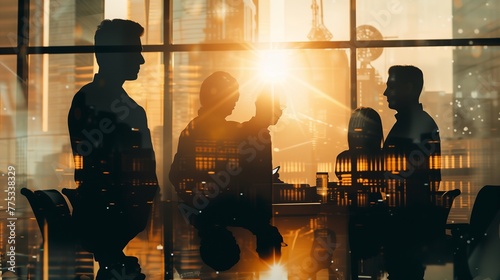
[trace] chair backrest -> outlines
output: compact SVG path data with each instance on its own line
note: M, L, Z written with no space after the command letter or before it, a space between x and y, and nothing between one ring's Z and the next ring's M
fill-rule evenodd
M470 232L471 236L478 237L482 236L487 229L499 210L500 210L500 186L486 185L477 194L471 214L470 219Z
M71 229L71 214L66 201L59 191L55 190L42 190L32 191L24 187L21 191L22 194L27 197L35 216L43 237L45 223L49 224L49 231L52 238L62 238L66 239Z
M430 199L432 199L435 205L441 207L445 209L449 212L452 206L454 199L462 193L459 189L453 189L455 190L443 191L437 191L433 193L434 197Z
M487 277L487 279L500 279L500 268L498 265L500 262L500 241L498 237L500 233L499 231L500 225L500 186L487 185L482 188L477 195L471 214L470 221L467 254L467 259L469 271L474 279L478 276Z
M436 191L431 193L431 200L434 206L436 211L434 215L436 215L435 218L437 218L436 223L437 221L436 227L438 233L445 233L446 225L448 218L454 199L462 193L458 188L453 190L445 191Z
M34 193L34 192L29 189L25 188L21 188L21 194L25 196L30 204L31 207L34 214L39 227L43 235L44 229L45 219L44 214L44 210Z

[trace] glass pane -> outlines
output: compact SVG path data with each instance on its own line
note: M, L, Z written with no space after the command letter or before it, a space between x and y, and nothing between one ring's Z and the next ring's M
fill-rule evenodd
M395 121L396 111L389 109L384 93L386 86L388 68L392 65L416 65L424 72L424 88L419 98L425 110L434 118L440 129L442 156L441 168L442 174L441 190L459 189L463 192L455 201L449 218L455 222L467 222L476 195L480 188L490 182L498 181L499 177L494 167L497 161L492 155L497 154L500 147L498 139L499 135L500 114L498 90L499 47L441 47L439 48L405 48L359 49L358 54L362 56L368 53L380 53L379 57L368 63L358 65L358 100L360 106L372 107L381 115L385 135L387 135Z
M103 19L112 19L116 18L129 19L140 23L145 29L144 35L141 39L143 44L159 44L163 42L163 1L159 0L147 1L132 1L128 0L110 1L101 0L81 1L64 1L49 0L45 1L31 1L30 45L43 46L61 46L84 45L93 45L94 39L94 34L97 27Z
M443 39L452 37L453 14L452 9L452 1L433 1L429 0L421 1L400 0L392 1L385 1L358 0L356 7L358 31L358 39L370 40L427 39ZM361 32L367 28L366 26L374 27L378 32L374 33L370 32Z
M16 143L16 112L17 114L16 108L19 101L16 97L20 88L18 82L16 71L16 57L11 55L6 55L4 56L0 56L0 116L1 120L0 123L0 154L2 155L0 159L0 170L5 171L7 166L16 162L16 155L15 151Z
M280 173L283 179L295 183L301 182L314 184L316 168L332 171L329 160L346 146L340 134L345 135L345 124L350 113L350 99L348 50L314 50L239 52L175 53L173 79L174 88L173 99L173 112L174 117L173 130L174 140L173 147L175 152L177 147L176 138L192 118L196 117L199 107L199 88L203 80L213 72L220 70L229 72L239 81L241 97L229 119L242 122L253 116L255 109L253 105L258 92L258 82L269 79L275 79L276 90L280 95L281 101L286 108L278 124L273 129L274 165L281 165ZM301 169L299 162L308 167Z
M316 171L333 172L334 157L346 147L346 125L350 114L349 51L341 49L335 50L297 50L238 52L201 52L185 53L181 52L173 54L173 151L177 151L177 138L190 121L198 115L200 86L204 79L215 71L227 71L238 80L240 87L240 97L232 114L226 119L243 122L255 115L255 100L262 84L271 83L280 100L283 109L283 114L275 126L270 127L273 147L272 162L273 166L280 166L278 178L291 185L301 186L308 190L316 184ZM345 232L344 224L340 222L336 224L331 216L306 215L292 222L285 217L276 216L272 219L289 241L294 239L294 233L303 230L306 237L298 239L293 250L284 255L281 263L286 264L287 273L291 278L304 279L299 274L308 269L300 261L308 257L314 238L312 231L326 227L334 229L338 233ZM199 256L199 241L196 231L184 219L176 204L173 207L174 222L173 263L175 271L182 277L211 272L203 264ZM288 279L269 276L268 268L263 270L255 252L254 236L247 231L236 229L235 234L242 252L240 262L235 266L223 274L232 279L237 275L248 275L261 270L261 279ZM331 269L340 275L345 275L347 250L343 247L335 251ZM345 236L337 235L339 242L345 242ZM327 275L326 269L317 275Z
M25 156L28 160L27 173L29 181L27 187L33 190L55 189L60 191L64 188L74 189L76 187L74 179L75 164L70 144L68 129L68 114L74 94L83 86L92 81L98 68L93 54L46 54L30 56L28 120L28 150ZM146 112L154 150L156 154L157 174L161 186L163 186L163 116L163 83L164 79L163 68L163 55L159 53L143 53L146 62L141 67L137 81L126 81L123 87L126 91ZM139 233L137 237L130 242L124 250L127 255L138 257L142 269L147 276L154 279L161 277L163 269L163 252L157 246L162 244L162 222L158 204L153 207L152 221L147 231ZM40 237L40 230L33 219L28 229L21 228L17 230L28 230L29 242L33 257L29 259L31 274L40 273L41 265L37 262L41 261L40 240L32 237ZM83 255L77 266L93 267L92 256ZM34 216L32 211L28 205L23 215L30 217ZM116 110L122 110L121 106Z
M232 1L219 0L203 1L189 1L173 0L173 43L178 44L202 43L253 42L264 42L275 41L279 42L298 41L334 41L349 40L349 1L312 1L308 0L286 1L282 0L276 1L265 0L255 1L240 0Z
M23 180L22 173L22 160L18 156L18 151L23 149L24 142L22 129L24 117L22 108L24 107L22 95L22 89L16 74L16 56L10 55L4 55L0 57L0 175L0 183L5 186L5 192L0 192L0 199L5 202L0 207L0 226L7 227L10 216L8 211L19 209L22 212L22 204L17 207L8 203L8 197L16 197L11 192L8 196L7 188L12 186L12 181L21 184ZM8 251L8 244L0 244L0 250ZM19 222L27 222L19 214ZM24 257L19 257L20 262Z
M474 1L470 0L466 1L462 0L463 1L453 1L453 38L498 38L500 35L499 23L500 11L500 3L497 1L490 1L486 0L480 1Z
M17 47L17 26L18 4L18 0L7 0L2 2L0 12L0 26L2 27L0 30L0 47Z
M475 1L471 0L449 1L434 1L430 0L420 1L401 0L391 1L382 1L360 0L357 4L357 11L358 39L371 40L430 39L473 38L495 38L499 36L498 20L500 13L500 4L496 1ZM375 28L378 32L369 32L370 27Z
M0 206L0 226L6 228L13 223L16 228L29 222L28 218L22 214L24 209L24 204L19 197L19 191L26 181L24 176L25 172L24 164L26 160L21 156L26 146L26 138L24 133L25 127L25 110L26 104L23 95L23 86L17 76L16 61L16 56L12 55L2 55L0 58L0 176L0 182L4 187L4 191L0 192L0 199L4 202ZM15 269L17 263L26 263L27 259L27 255L22 254L27 252L23 249L15 252ZM12 254L11 244L5 243L0 245L0 251ZM24 241L20 238L17 238L16 246ZM12 236L12 229L8 232ZM4 270L2 276L8 271ZM16 229L13 231L17 235Z

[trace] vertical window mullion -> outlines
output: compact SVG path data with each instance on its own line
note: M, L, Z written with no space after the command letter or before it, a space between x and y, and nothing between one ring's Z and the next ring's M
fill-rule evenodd
M16 51L17 55L16 69L18 84L15 100L15 123L16 145L16 160L17 170L21 171L21 176L16 180L20 186L26 186L27 178L27 142L28 128L27 124L28 114L28 57L29 35L29 19L30 5L29 0L18 0L17 36L17 47Z
M358 107L357 100L357 48L356 17L356 0L350 0L350 85L351 83L350 92L351 93L350 100L350 105L352 110Z
M173 140L173 104L171 79L172 73L172 34L173 26L172 16L173 0L164 0L163 7L163 44L164 82L163 137L164 141L163 146L163 173L168 175L173 157L172 138ZM173 229L174 225L173 218L174 209L173 204L173 188L170 187L168 176L164 176L162 195L162 202L164 245L165 243L164 254L164 279L167 280L173 279L173 275L174 269L173 265L174 261L173 252L174 233Z

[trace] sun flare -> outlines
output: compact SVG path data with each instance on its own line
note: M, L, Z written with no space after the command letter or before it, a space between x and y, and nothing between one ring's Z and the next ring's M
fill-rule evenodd
M259 76L262 81L267 82L283 82L286 78L287 74L287 53L283 51L272 50L268 51L263 51L259 53L257 67Z
M271 266L270 266L268 271L265 272L261 274L260 279L261 280L284 280L288 279L288 274L285 267L283 265L279 264L275 264Z

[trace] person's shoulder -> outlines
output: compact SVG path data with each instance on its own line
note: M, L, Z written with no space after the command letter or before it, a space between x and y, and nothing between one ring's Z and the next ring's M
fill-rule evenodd
M87 96L88 92L92 91L92 83L90 83L85 85L78 91L74 94L68 114L68 123L70 127L76 123L76 122L80 121L85 113L87 105Z
M108 97L105 102L105 103L117 108L122 106L126 106L130 109L132 109L136 112L141 114L146 115L146 111L144 107L131 96L126 90L121 87L117 87L119 88L114 88L107 92L106 93Z
M264 121L260 118L254 116L247 121L241 123L239 122L230 122L228 125L236 128L241 130L250 134L261 133L268 133L269 131L269 122Z
M122 91L117 93L119 94L116 94L120 96L121 101L127 100L127 104L128 103L135 108L137 108L136 107L141 109L144 110L144 109L135 99L131 97L129 93L124 90L120 90Z
M94 82L91 82L83 86L77 91L73 97L73 103L83 101L88 95L96 90L96 86Z
M350 157L351 153L351 151L349 150L345 150L343 151L337 155L337 157L338 159L343 158Z
M226 126L231 127L238 128L242 128L243 126L243 124L239 122L235 121L233 121L229 120L231 121L226 121Z
M429 113L424 110L423 110L419 113L420 115L418 119L427 127L436 128L437 128L437 124L433 118Z
M86 93L84 90L83 92L81 88L78 92L77 91L73 97L71 104L71 109L73 109L76 107L81 107L85 105Z
M195 118L191 120L181 132L180 135L181 138L192 136L197 132L198 128L204 126L200 122L198 117L195 117Z
M437 127L437 125L435 121L431 115L426 111L425 110L421 104L419 107L417 107L410 109L408 113L407 113L409 117L409 120L411 120L410 124L414 127L425 129L433 127Z

